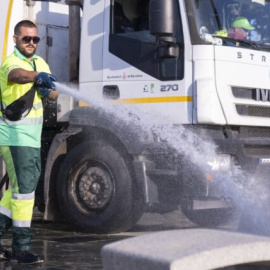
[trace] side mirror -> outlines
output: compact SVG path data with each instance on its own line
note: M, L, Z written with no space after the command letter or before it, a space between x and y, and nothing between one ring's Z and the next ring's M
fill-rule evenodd
M174 36L174 0L150 0L149 7L149 25L150 33L157 38L158 48L158 56L161 58L178 58L179 54L179 49L176 43Z
M158 37L169 36L173 36L174 29L173 24L173 0L150 0L149 7L149 23L150 33L155 36Z

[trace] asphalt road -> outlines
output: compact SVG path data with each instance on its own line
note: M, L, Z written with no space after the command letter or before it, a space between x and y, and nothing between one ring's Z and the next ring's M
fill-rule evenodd
M39 265L25 265L19 264L14 261L5 261L0 262L0 269L10 270L39 269L76 269L81 270L88 269L102 270L102 262L100 252L102 247L109 243L131 237L137 236L148 233L164 230L184 229L191 228L197 228L198 226L191 222L179 211L174 211L174 212L162 215L158 214L145 214L134 228L128 232L111 235L96 235L83 233L76 231L68 225L64 223L58 223L44 222L38 217L35 218L33 222L33 227L36 233L36 234L33 240L33 251L44 255L45 261ZM2 243L5 247L10 248L11 242L11 231L3 238ZM220 229L234 229L234 222L224 227L220 227Z

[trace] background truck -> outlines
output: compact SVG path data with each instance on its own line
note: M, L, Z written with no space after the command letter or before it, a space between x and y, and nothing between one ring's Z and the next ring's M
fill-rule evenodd
M81 96L125 104L159 118L159 126L171 125L189 130L203 141L212 140L217 147L216 158L210 157L209 164L216 164L211 170L228 171L234 163L245 172L254 175L261 171L268 171L270 159L270 51L270 2L265 0L88 0L36 1L2 0L0 14L0 48L2 59L13 50L12 36L14 25L22 18L37 22L41 39L37 53L45 58L60 82L78 82ZM213 179L205 176L205 172L199 169L187 158L170 147L155 134L132 128L130 124L70 96L61 94L57 104L45 104L45 117L42 141L42 175L36 194L36 203L45 220L54 220L64 217L74 224L95 233L107 233L125 231L132 227L146 211L167 212L180 208L187 217L200 225L213 225L226 221L232 212L229 194L220 194ZM245 17L254 28L247 39L241 40L217 35L218 30L227 32L233 19L238 16Z

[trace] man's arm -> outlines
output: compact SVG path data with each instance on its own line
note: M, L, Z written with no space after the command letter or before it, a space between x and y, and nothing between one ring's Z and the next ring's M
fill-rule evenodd
M14 83L21 84L23 84L36 81L36 77L38 73L39 72L33 71L29 71L19 68L15 68L10 71L8 75L8 80ZM55 100L57 99L59 95L58 91L50 91L48 98L51 100Z
M35 82L36 75L39 73L35 71L29 71L19 68L15 68L10 71L8 75L8 81L19 84L23 84L31 82Z

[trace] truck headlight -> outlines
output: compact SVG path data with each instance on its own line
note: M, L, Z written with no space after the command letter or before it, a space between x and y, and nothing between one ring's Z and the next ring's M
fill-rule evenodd
M208 164L212 170L213 171L226 171L230 169L231 165L231 155L225 154L220 154L216 155L213 161L209 161Z

